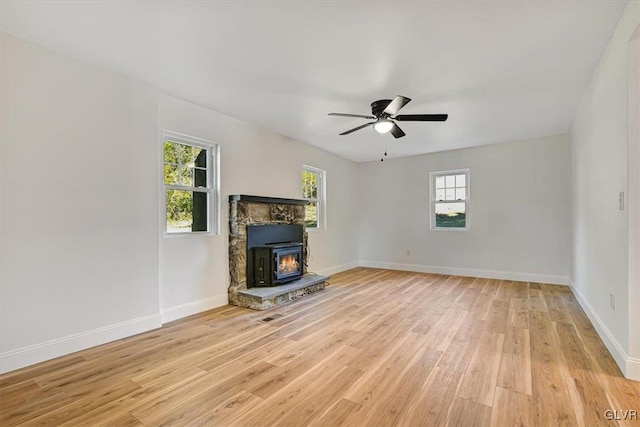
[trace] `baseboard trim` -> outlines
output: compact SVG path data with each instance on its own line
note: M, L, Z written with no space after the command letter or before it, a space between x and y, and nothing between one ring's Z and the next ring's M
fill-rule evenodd
M329 276L335 274L355 268L359 266L358 262L354 261L354 262L347 263L335 266L325 268L314 271L313 272L320 275Z
M12 371L79 351L158 328L162 326L160 313L154 314L67 336L42 343L6 352L0 354L0 374Z
M561 285L568 285L569 278L565 276L513 272L450 267L432 266L417 264L411 264L395 263L372 261L361 261L357 264L362 267L379 268L385 269L448 275L472 277L531 282Z
M625 377L632 380L640 381L640 358L627 357L626 370Z
M161 310L161 316L163 324L170 322L192 315L219 307L224 306L228 304L228 295L227 293L186 303Z
M577 300L594 326L598 334L613 357L616 363L626 378L638 381L640 381L640 359L629 357L624 349L590 304L584 295L575 285L574 281L569 279L571 289Z

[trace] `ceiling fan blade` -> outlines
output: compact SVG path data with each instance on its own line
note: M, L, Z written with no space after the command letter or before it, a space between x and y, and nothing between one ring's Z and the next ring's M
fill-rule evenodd
M411 115L400 115L393 117L394 120L401 121L446 121L448 117L448 114L415 114Z
M409 102L412 99L397 95L387 106L383 112L389 115L394 115Z
M396 139L405 136L405 134L402 130L398 125L394 123L394 125L390 132Z
M365 124L349 130L342 133L339 135L346 135L351 133L369 126L374 124L376 122L371 122Z
M328 115L332 116L349 117L361 118L370 119L375 119L375 117L374 116L366 115L349 114L343 113L329 113Z

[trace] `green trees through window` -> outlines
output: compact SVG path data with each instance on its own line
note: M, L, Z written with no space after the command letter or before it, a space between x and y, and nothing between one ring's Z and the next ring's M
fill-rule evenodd
M437 229L468 229L468 182L469 174L468 170L436 172L431 174L431 193L432 215L432 228Z
M320 224L322 224L322 219L324 204L324 188L323 181L325 172L321 170L305 166L302 171L302 197L310 202L305 207L305 221L307 228L320 228Z
M184 142L171 139L166 139L164 143L164 175L166 210L166 233L203 232L210 231L211 181L211 161L208 148L188 144Z

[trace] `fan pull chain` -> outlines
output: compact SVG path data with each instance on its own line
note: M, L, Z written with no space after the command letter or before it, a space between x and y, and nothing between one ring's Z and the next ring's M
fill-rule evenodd
M384 157L381 158L380 161L383 162L385 156L386 158L387 156L387 139L385 139L383 134L380 134L381 144L383 146L384 152Z

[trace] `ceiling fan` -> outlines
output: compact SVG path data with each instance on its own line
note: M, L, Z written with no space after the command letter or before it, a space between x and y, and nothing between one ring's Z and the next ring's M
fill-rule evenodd
M371 104L372 115L363 115L340 113L329 113L330 116L352 117L368 119L374 119L376 120L341 133L340 135L346 135L372 125L377 132L382 134L386 133L390 133L396 138L400 138L406 135L394 121L446 121L449 114L419 114L397 115L398 111L411 101L412 99L398 95L392 100L387 99L375 101Z

